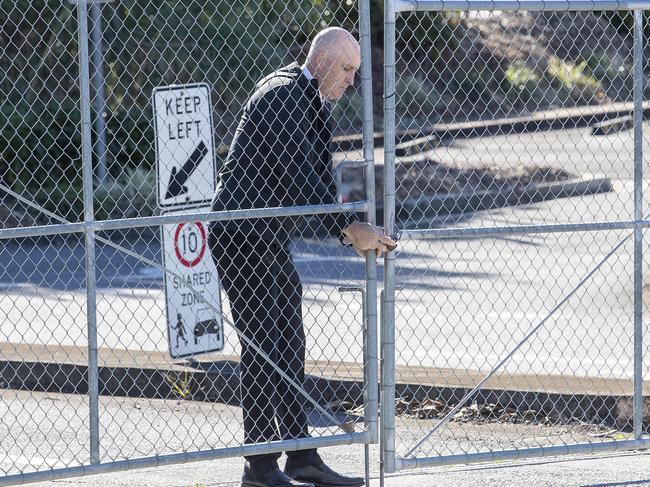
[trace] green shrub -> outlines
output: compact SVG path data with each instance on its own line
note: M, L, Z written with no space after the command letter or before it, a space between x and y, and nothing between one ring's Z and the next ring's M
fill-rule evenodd
M58 104L54 103L25 106L26 102L21 102L16 107L5 103L0 110L0 182L21 195L39 195L38 201L51 209L53 202L63 198L62 206L70 206L74 198L75 188L81 188L81 157L80 153L81 139L79 129L79 111L72 102Z
M109 173L115 178L120 177L125 170L132 169L136 167L144 167L148 169L153 169L155 165L155 137L153 125L153 113L150 107L146 107L144 110L136 109L109 112L105 118L106 125L107 163Z
M535 70L530 68L523 62L518 61L509 64L504 74L504 78L505 86L503 87L507 97L512 103L527 103L533 101L538 101L542 99L545 93L549 88L547 80L538 74Z
M396 79L396 92L398 95L398 104L397 108L402 116L413 117L424 117L428 119L435 112L437 107L441 100L440 95L436 90L433 84L422 75L415 75L405 74Z
M579 88L583 88L587 87L595 90L599 88L599 84L597 80L585 73L586 61L575 64L552 56L549 60L547 70L550 76L567 89Z
M505 74L506 79L510 86L520 92L525 90L531 92L534 90L536 84L540 78L538 74L532 69L527 67L526 64L520 61L516 61L511 63Z
M157 181L155 171L143 168L127 169L123 175L117 179L108 178L98 184L95 189L95 216L97 220L129 218L154 215L157 211L156 190Z
M156 188L156 177L154 171L144 168L134 168L125 170L123 175L116 179L109 177L104 181L95 183L94 194L94 214L96 220L117 219L153 215L157 213ZM48 188L41 188L35 192L24 195L47 210L69 221L76 222L83 221L84 217L83 188L81 178L71 182L63 182L56 186ZM47 218L42 212L31 209L30 213L40 221L52 223L60 223L54 219Z
M84 213L82 182L81 177L73 181L62 181L56 185L48 187L37 187L34 191L30 188L20 193L48 211L70 222L78 222L83 221ZM51 218L40 212L32 208L28 211L39 221L46 223L61 223L57 219Z
M629 101L633 94L633 64L621 60L615 63L606 52L592 53L586 60L586 65L585 69L590 75L598 80L609 98L615 101Z
M598 102L604 99L606 95L598 80L589 74L586 69L587 61L583 61L576 64L555 57L551 57L548 62L547 73L555 85L563 89L576 101L590 103Z
M20 194L30 197L49 211L69 220L78 221L83 220L81 139L80 130L80 114L77 106L71 102L60 104L34 105L28 108L21 105L16 107L5 105L0 110L0 182ZM140 174L153 174L155 159L154 139L150 113L135 111L107 114L107 149L106 158L109 180L123 181L125 177L130 183L130 196L135 197L133 185L139 184L146 188L145 179ZM152 206L148 203L141 206L151 212ZM153 190L155 208L155 185Z

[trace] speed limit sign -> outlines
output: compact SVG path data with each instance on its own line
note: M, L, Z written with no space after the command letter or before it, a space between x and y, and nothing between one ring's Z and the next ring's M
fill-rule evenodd
M174 237L174 246L176 256L181 264L190 268L200 263L203 258L207 244L207 239L204 224L200 222L186 224L182 223L177 226Z
M163 264L165 268L165 288L170 356L176 358L222 350L224 342L219 283L216 267L209 252L207 238L207 222L196 222L162 226L163 256ZM209 208L169 212L165 214L176 214L190 212L207 212Z

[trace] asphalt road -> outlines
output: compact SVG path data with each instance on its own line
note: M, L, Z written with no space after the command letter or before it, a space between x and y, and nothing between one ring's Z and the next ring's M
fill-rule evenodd
M507 463L487 466L462 466L446 469L413 471L387 475L383 484L387 487L454 487L483 486L515 487L530 486L561 487L638 487L650 485L650 456L645 454L569 458ZM239 487L240 483L236 479L240 474L242 462L222 460L164 467L51 482L35 483L34 487L47 486L94 486L99 485L109 487ZM322 456L332 465L337 466L337 454L328 452ZM374 472L369 485L373 487L381 486L378 475Z
M192 451L225 443L236 444L232 437L241 434L238 409L231 406L217 404L122 398L100 398L101 425L101 462L183 451ZM87 400L82 396L11 391L0 391L0 408L2 444L9 446L6 456L0 458L0 475L14 473L18 467L30 472L36 469L61 468L88 462ZM646 454L620 454L610 455L569 457L407 471L386 476L384 486L399 487L494 485L505 486L597 486L650 485L650 457ZM236 487L244 464L242 458L226 459L152 468L32 484L38 486L99 485L109 487L127 486L168 487ZM496 449L508 443L512 446L549 444L561 435L565 441L597 441L590 429L521 425L498 425L484 425L490 431L488 448ZM364 449L362 445L349 445L319 450L326 462L340 471L352 475L364 475ZM466 425L454 424L452 430L441 442L450 442L479 434L468 429ZM371 486L379 486L378 453L376 445L370 447ZM314 428L313 435L327 434L328 428Z
M396 315L397 363L487 371L558 303L629 231L607 231L586 233L530 235L517 237L448 239L417 238L401 240L397 260L397 282L399 286ZM615 378L632 377L632 240L628 240L546 324L506 365L512 373L563 374ZM0 271L0 319L3 324L0 341L85 346L86 334L82 243L64 242L49 246L4 245L0 250L0 261L5 263ZM362 283L363 264L356 254L333 241L299 241L295 248L295 259L304 284L305 303L304 314L311 360L361 361L361 309L359 296L338 293L337 286ZM168 347L161 272L100 243L97 252L99 348L125 348L166 351ZM631 197L631 183L617 182L615 192L479 213L456 225L506 225L514 223L570 222L572 214L562 214L570 205L583 222L603 220L609 207L619 207L620 200ZM136 244L135 250L156 261L160 252L154 245ZM236 335L226 330L225 354L237 353Z

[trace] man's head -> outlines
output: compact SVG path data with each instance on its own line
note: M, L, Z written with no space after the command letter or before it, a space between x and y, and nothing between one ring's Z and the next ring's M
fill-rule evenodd
M327 100L339 100L347 87L353 85L355 75L360 66L360 47L355 38L347 30L333 26L320 32L313 39L307 59L306 65L313 77L318 80L320 95Z

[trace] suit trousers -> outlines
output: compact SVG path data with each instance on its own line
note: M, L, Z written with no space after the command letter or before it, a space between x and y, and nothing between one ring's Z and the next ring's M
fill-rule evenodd
M235 327L263 352L291 379L302 386L304 381L305 337L302 316L302 286L287 244L267 241L258 236L226 232L218 226L212 225L209 242L221 283L228 297ZM273 365L240 337L241 352L240 373L240 387L245 443L259 443L271 440L309 437L304 397L275 370ZM246 457L253 469L262 472L276 467L280 453ZM287 452L287 455L301 463L319 462L315 449L296 452Z

